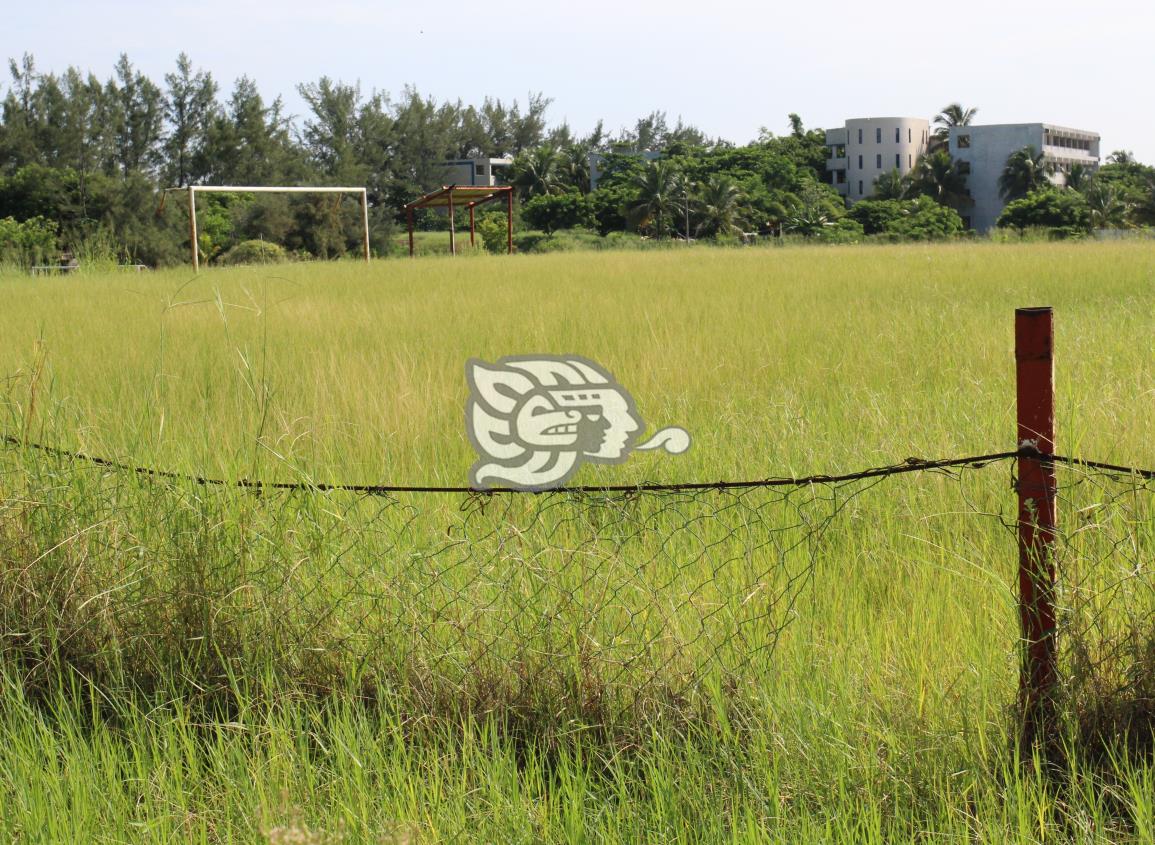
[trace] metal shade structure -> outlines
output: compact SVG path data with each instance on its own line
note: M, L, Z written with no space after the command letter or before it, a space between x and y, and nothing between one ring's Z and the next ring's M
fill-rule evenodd
M408 226L409 252L411 257L415 255L414 242L414 210L422 208L444 208L448 209L451 254L456 255L455 210L463 205L469 209L470 230L470 246L474 245L476 240L475 217L475 207L486 203L505 199L507 218L507 252L512 255L513 188L509 186L452 186L444 186L439 190L425 195L405 205Z

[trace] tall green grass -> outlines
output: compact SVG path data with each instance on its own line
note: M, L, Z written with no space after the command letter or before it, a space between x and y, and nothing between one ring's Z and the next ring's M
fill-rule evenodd
M4 625L0 833L16 841L783 841L1151 841L1151 764L1119 735L1061 782L1037 777L1013 759L1017 627L1008 466L889 480L847 500L824 532L758 545L804 512L823 521L834 505L755 493L734 504L713 493L682 501L672 515L658 499L622 505L528 500L463 515L459 498L264 495L141 478L8 448L0 456L0 610ZM1013 307L1056 306L1060 451L1153 466L1155 251L1148 243L708 250L408 261L63 279L0 278L0 375L6 433L191 474L328 482L463 483L472 457L463 430L464 360L525 352L578 352L602 362L630 388L650 426L684 425L695 438L687 456L638 455L621 467L583 468L578 482L682 481L835 471L902 460L1013 448ZM1064 570L1099 597L1155 545L1150 494L1064 472ZM1091 653L1071 699L1095 702L1121 667L1140 667L1149 580L1132 576L1110 605L1079 617L1115 620L1082 635ZM809 574L793 602L751 607L796 572ZM1133 644L1126 663L1104 665L1105 647ZM1066 724L1071 745L1084 738L1076 713Z

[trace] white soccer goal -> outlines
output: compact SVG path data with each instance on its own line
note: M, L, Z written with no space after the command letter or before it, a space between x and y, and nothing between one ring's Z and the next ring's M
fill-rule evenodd
M365 261L369 263L370 255L367 189L354 187L275 187L253 186L189 186L182 188L169 188L164 191L165 197L170 192L187 190L190 221L190 245L194 272L199 272L198 234L195 197L198 192L256 193L349 193L359 195L362 215L363 235L363 252ZM162 198L161 210L164 203Z

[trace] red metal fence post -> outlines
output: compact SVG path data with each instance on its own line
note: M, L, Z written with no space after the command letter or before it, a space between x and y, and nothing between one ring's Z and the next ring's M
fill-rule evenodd
M513 190L511 186L507 191L507 254L513 254Z
M1053 313L1050 307L1016 309L1015 318L1015 345L1017 385L1017 448L1026 452L1018 458L1018 527L1020 614L1023 652L1020 679L1020 695L1023 718L1023 748L1028 750L1036 744L1054 747L1055 688L1057 683L1054 598L1055 578L1052 546L1056 535L1056 479L1053 460L1048 457L1055 451L1053 365Z

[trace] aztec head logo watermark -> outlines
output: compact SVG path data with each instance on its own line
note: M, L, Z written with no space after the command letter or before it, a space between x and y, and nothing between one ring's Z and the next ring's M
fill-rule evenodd
M663 428L643 443L637 442L645 428L632 397L601 365L577 355L542 355L508 356L492 363L470 358L465 367L470 393L466 406L466 429L479 458L470 471L470 485L479 489L503 486L518 489L547 489L563 485L585 463L617 464L626 461L632 451L662 448L673 455L685 452L690 446L690 434L678 427Z

